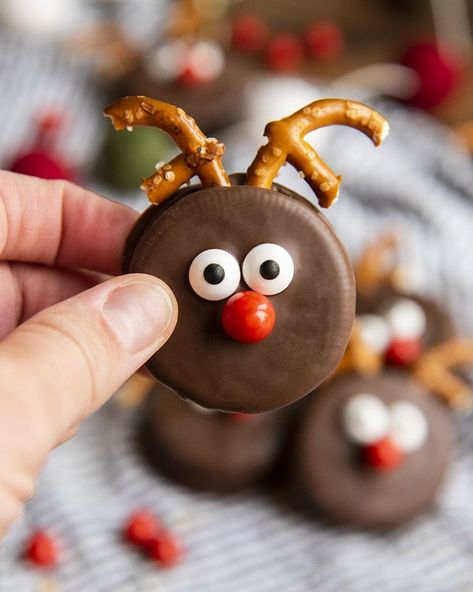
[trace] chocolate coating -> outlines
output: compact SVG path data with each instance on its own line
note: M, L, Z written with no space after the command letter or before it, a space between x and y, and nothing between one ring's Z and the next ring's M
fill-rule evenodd
M138 221L128 240L124 260L125 271L148 273L159 277L170 285L179 303L179 318L175 332L162 349L149 360L147 366L151 373L182 396L190 398L202 406L230 411L259 412L287 405L315 389L336 367L346 347L354 317L354 283L352 271L346 252L325 217L305 199L277 185L271 190L239 185L231 187L193 188L182 191L162 206L149 208ZM204 300L194 293L188 282L188 270L192 261L199 253L210 248L223 249L234 255L240 265L251 248L262 243L277 243L289 252L294 262L295 272L292 282L283 292L269 297L276 311L276 324L271 334L260 343L243 344L233 340L223 330L220 319L225 300L217 302ZM236 292L248 289L242 278Z
M192 489L226 492L237 491L262 479L268 474L279 454L283 437L283 414L279 410L239 419L223 413L197 409L168 389L159 384L150 395L145 405L143 426L139 436L146 457L162 472L174 480Z
M424 392L405 375L391 370L377 377L365 378L353 374L337 378L318 391L316 395L308 400L296 438L295 449L295 470L309 500L330 517L339 522L363 528L375 529L399 526L429 507L436 499L454 448L453 426L448 411L431 395ZM429 430L427 440L420 449L407 455L400 467L391 471L383 472L364 467L360 463L355 446L347 438L342 429L341 422L342 409L348 399L357 393L370 393L378 396L386 403L403 400L416 404L426 415Z

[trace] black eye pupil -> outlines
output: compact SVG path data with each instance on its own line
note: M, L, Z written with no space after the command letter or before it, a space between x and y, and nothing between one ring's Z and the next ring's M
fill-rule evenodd
M216 285L222 282L225 277L225 270L221 265L212 263L212 264L207 265L203 272L204 278L206 282L212 285Z
M261 264L260 269L260 273L263 278L269 280L275 279L280 274L280 268L277 262L273 260L267 260Z

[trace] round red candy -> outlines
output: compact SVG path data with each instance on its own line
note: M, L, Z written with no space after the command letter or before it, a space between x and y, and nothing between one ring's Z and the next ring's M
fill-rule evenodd
M59 551L56 539L50 534L43 530L39 530L32 535L27 543L26 552L26 558L37 566L51 569L52 568L56 567L59 561Z
M172 567L181 561L182 557L182 548L177 538L169 532L162 531L148 544L148 553L151 559L156 562L162 567Z
M386 363L392 366L407 366L417 361L422 353L422 344L420 339L393 339L386 350Z
M153 514L146 510L141 510L132 514L127 521L124 531L124 535L127 541L128 541L135 545L142 547L146 546L155 539L159 532L160 528L159 522Z
M334 59L342 53L344 46L344 39L343 34L339 26L333 22L329 21L320 21L312 25L308 30L305 36L305 42L308 53L315 58L327 60Z
M301 41L293 35L289 34L281 34L273 38L268 44L266 52L268 65L272 69L279 72L292 72L297 70L302 64L304 57L304 50Z
M401 463L404 457L404 455L402 451L390 437L386 437L370 445L368 445L362 448L362 459L364 463L377 470L384 471L392 470L398 467Z
M268 28L263 18L255 14L242 14L233 21L232 28L232 40L233 44L238 50L249 53L254 53L260 51L264 46L268 37Z
M222 312L222 325L227 334L234 339L242 343L255 343L260 341L267 337L274 328L276 315L273 305L264 295L251 291L235 293L226 303Z

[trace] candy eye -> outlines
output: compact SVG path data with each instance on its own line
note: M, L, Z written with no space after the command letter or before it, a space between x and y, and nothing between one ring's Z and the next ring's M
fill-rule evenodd
M276 244L270 243L263 243L251 249L244 259L242 268L245 281L249 287L263 295L274 295L279 293L286 289L292 281L294 274L294 263L289 253L282 247Z
M391 423L390 434L392 438L404 452L408 453L416 451L425 443L428 433L428 424L425 415L418 406L406 401L397 401L390 406L391 414Z
M220 249L209 249L198 254L190 265L188 277L192 288L197 295L207 300L214 301L223 300L232 294L239 285L241 276L239 266L237 260L229 253Z
M391 339L391 331L389 326L385 319L379 315L369 314L358 315L357 319L360 329L361 337L364 343L368 346L375 352L384 352L387 348Z
M391 329L392 335L395 339L413 339L421 337L425 331L427 322L425 313L422 307L418 303L413 300L405 298L401 298L388 302L383 309L383 316Z
M362 393L354 396L347 402L343 410L343 424L345 432L349 439L357 444L364 445L371 444L383 438L388 432L390 425L390 415L387 406L377 397L371 394L366 394Z

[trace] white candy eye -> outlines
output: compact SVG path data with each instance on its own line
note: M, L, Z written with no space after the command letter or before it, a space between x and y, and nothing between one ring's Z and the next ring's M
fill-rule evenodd
M428 433L428 424L425 415L418 406L406 401L397 401L390 406L391 414L391 423L390 434L392 438L404 452L408 453L416 451L425 443Z
M377 397L371 394L363 394L354 395L346 404L343 410L343 423L345 432L349 439L357 444L364 445L371 444L382 438L388 433L390 425L390 415L387 406Z
M175 40L159 47L152 52L147 58L145 65L148 75L154 80L162 82L168 82L175 80L184 67L187 54L189 50L187 44L181 40Z
M400 298L389 302L383 309L383 315L391 330L393 337L399 339L413 339L421 337L425 331L427 322L425 313L423 309L418 303L413 300L405 298Z
M294 263L289 253L282 247L276 244L270 243L265 243L254 247L249 252L244 259L242 268L245 281L249 287L263 295L274 295L279 293L286 289L292 281L294 274Z
M223 300L232 294L238 286L241 278L240 269L237 260L229 253L220 249L208 249L195 257L190 266L188 275L191 286L196 294L207 300L214 301Z
M220 46L215 43L204 41L199 41L190 50L188 58L188 67L195 73L197 78L204 82L209 82L217 78L223 71L225 67L225 56Z
M374 352L384 352L391 340L391 331L389 326L385 319L379 315L369 314L358 315L357 320L360 326L361 338Z

